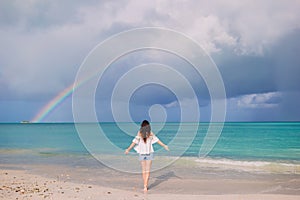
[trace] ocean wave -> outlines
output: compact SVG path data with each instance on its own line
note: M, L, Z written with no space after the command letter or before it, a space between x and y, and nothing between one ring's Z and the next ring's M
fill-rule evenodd
M222 159L208 158L198 158L194 161L201 167L211 167L223 169L229 169L243 171L252 171L264 173L271 173L292 174L300 174L300 162L293 161L293 164L291 161L290 163L282 161L250 161L236 160L221 158Z

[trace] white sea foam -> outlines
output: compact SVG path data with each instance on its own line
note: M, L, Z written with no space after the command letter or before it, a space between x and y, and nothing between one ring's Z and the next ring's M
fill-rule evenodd
M197 162L209 164L222 165L242 166L252 167L253 166L257 167L264 166L265 166L271 163L272 162L258 161L242 161L226 159L220 159L204 158L200 158L195 160Z
M271 173L296 174L300 174L300 164L299 162L295 163L287 163L280 161L244 161L238 160L224 159L202 158L198 158L194 160L199 164L200 167L211 167L223 169L229 169L243 171L252 171L266 173Z

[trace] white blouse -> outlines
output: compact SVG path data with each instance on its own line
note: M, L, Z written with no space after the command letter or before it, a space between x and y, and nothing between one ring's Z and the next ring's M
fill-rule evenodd
M154 151L153 146L151 146L160 140L151 132L151 134L148 139L147 137L146 144L143 139L138 132L137 136L131 141L137 145L134 148L137 153L142 154L146 154L153 153Z

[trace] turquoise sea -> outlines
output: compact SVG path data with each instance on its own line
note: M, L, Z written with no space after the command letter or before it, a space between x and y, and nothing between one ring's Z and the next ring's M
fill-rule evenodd
M198 158L199 151L208 127L208 123L183 123L186 127L199 126L197 134L192 143L182 156L182 159L186 159L198 164L201 167L223 167L238 170L251 170L263 172L290 173L296 174L300 173L300 122L284 122L232 123L226 122L224 126L222 133L216 144L210 153L204 158ZM90 155L81 141L74 124L72 123L30 123L26 124L16 123L2 123L0 126L0 164L15 164L22 165L35 163L36 164L49 164L74 165L88 163L82 159ZM133 137L124 133L115 123L100 123L101 126L105 132L107 138L116 146L121 149L125 149L130 143ZM160 131L155 134L164 142L169 143L174 138L180 123L166 123ZM173 145L170 152L158 154L156 158L165 157L171 157L177 155L177 147ZM92 141L100 145L97 147L101 150L103 141ZM161 150L161 146L155 145L155 150ZM153 123L153 131L155 132L156 123ZM178 149L180 149L182 144L178 144ZM74 162L69 162L71 157ZM91 165L97 165L96 161ZM108 150L105 154L109 154ZM84 125L89 127L89 124Z

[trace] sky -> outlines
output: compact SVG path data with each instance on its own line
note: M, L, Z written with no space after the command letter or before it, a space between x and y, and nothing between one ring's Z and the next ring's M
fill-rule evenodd
M0 122L15 122L34 119L52 101L75 81L78 72L84 60L97 45L113 35L136 28L151 27L159 27L173 30L181 33L197 42L211 58L218 68L223 81L226 93L226 121L300 121L300 0L255 0L233 0L221 1L183 0L165 1L161 0L145 1L141 0L131 1L120 1L38 0L0 0ZM122 57L111 64L100 81L95 92L95 111L99 121L116 121L111 109L112 91L123 75L135 66L148 64L148 66L142 74L132 79L133 84L138 78L162 76L174 84L183 97L183 103L179 104L177 95L170 88L155 84L147 84L134 91L121 90L126 94L131 91L129 103L121 98L114 104L120 115L128 109L133 122L151 118L152 121L181 121L182 108L191 113L197 111L191 102L197 99L200 112L200 121L209 121L211 117L211 104L210 95L202 77L195 73L189 63L172 53L155 50L141 50ZM38 122L73 122L72 93L59 100ZM188 87L179 84L177 75L171 75L162 69L155 71L149 64L154 62L167 65L179 71L190 83L197 96L191 97L186 93ZM120 121L128 119L119 117ZM188 117L184 120L189 121Z

